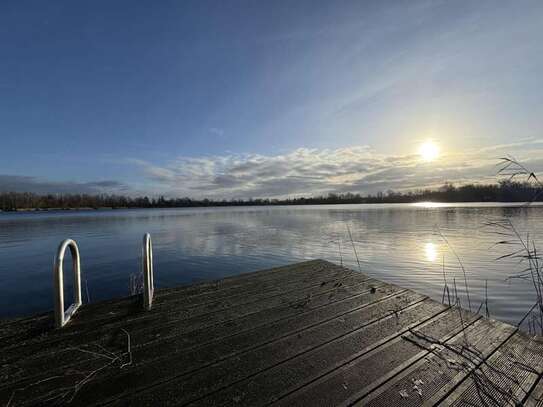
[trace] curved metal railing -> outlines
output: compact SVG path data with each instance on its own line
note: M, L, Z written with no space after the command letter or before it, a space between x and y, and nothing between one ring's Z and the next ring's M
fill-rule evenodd
M71 239L65 239L59 246L54 261L53 269L54 289L54 311L55 327L61 328L67 324L82 304L81 285L81 270L79 249L75 241ZM145 310L150 310L152 306L154 291L153 257L152 242L150 234L146 233L143 237L142 258L143 290L143 302ZM64 308L64 293L63 268L65 252L68 247L71 253L73 268L74 301L65 312Z
M143 300L144 309L149 310L152 308L153 297L154 293L153 259L152 243L150 234L146 233L143 237L142 258L143 287Z
M71 318L82 304L81 293L81 278L80 257L78 247L75 241L71 239L65 239L59 246L54 261L53 271L54 285L54 309L55 327L62 328ZM64 309L64 293L63 270L63 266L65 251L69 246L72 258L73 268L74 301L66 311Z

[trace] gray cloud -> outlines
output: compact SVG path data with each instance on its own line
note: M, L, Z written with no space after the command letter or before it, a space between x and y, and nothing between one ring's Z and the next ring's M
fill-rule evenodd
M31 192L39 194L58 193L83 193L88 194L111 193L127 193L130 189L128 186L120 182L112 180L107 180L81 183L77 182L57 182L45 180L36 177L4 174L0 174L0 192Z

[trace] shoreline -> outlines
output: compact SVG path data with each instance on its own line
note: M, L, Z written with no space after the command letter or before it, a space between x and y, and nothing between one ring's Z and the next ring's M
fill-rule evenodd
M226 208L259 207L300 207L323 206L333 206L348 205L355 206L364 205L371 206L386 205L411 206L428 209L459 206L468 207L488 207L493 206L516 207L527 207L534 206L539 207L543 206L543 202L538 201L527 203L523 201L459 201L455 202L433 201L420 201L416 202L378 202L356 203L322 203L302 204L298 203L286 204L285 203L277 204L215 205L201 206L203 205L185 206L159 207L99 207L95 208L91 207L71 208L19 208L15 210L0 210L0 214L32 213L49 212L72 212L79 211L83 212L98 211L129 210L169 209Z

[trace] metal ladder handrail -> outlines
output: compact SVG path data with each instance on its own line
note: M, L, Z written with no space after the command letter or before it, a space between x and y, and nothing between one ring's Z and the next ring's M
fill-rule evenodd
M61 328L67 324L71 318L82 304L81 295L81 273L79 249L75 241L71 239L65 239L59 246L54 261L53 269L54 289L54 316L56 328ZM74 291L74 303L64 312L64 292L63 271L64 253L69 246L72 258L74 278L73 277Z
M146 233L143 237L142 258L143 290L143 305L145 310L150 310L152 307L153 298L154 294L154 283L153 262L153 258L152 243L150 234Z

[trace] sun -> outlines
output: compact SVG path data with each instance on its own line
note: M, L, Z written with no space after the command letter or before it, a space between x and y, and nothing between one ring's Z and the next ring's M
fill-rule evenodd
M419 153L421 157L424 161L430 162L435 160L438 158L439 154L439 147L433 142L429 140L425 142L421 145L419 149Z

